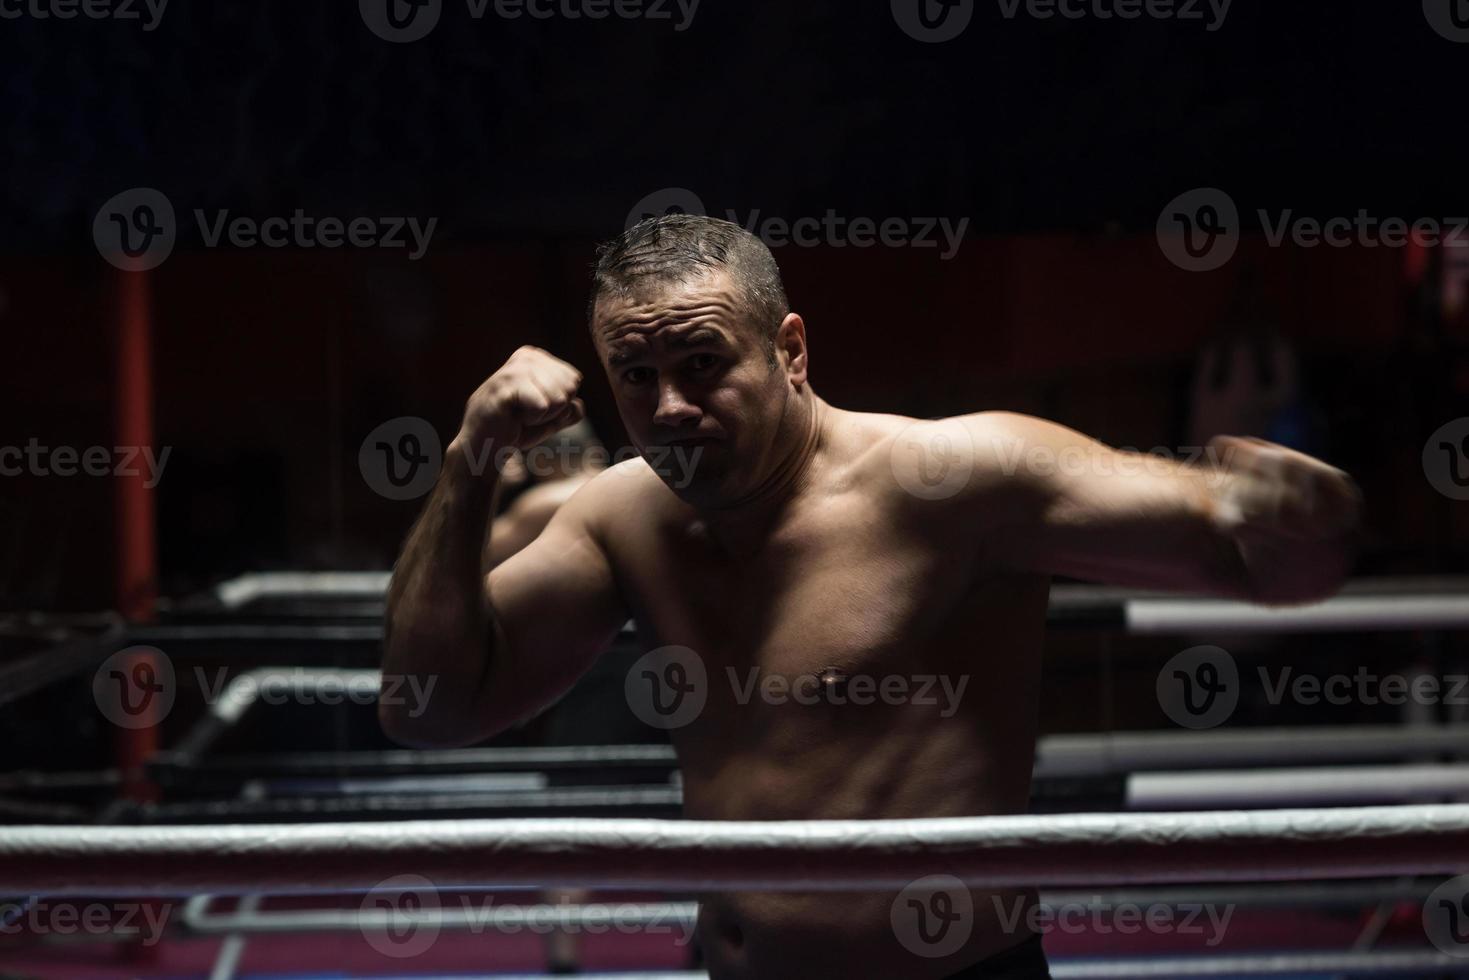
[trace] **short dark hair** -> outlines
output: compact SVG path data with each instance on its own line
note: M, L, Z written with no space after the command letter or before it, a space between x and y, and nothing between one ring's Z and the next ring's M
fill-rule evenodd
M598 248L588 312L589 328L593 322L598 299L607 293L624 298L647 283L684 283L721 268L729 273L738 290L744 311L761 332L768 358L773 365L775 333L790 310L777 262L763 241L735 223L707 216L676 213L645 219Z

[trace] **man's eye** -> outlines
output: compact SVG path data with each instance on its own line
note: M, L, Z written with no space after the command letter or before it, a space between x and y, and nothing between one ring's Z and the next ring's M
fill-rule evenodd
M646 383L651 380L653 374L652 369L645 367L633 367L624 372L623 378L627 383L636 385Z
M703 353L694 355L688 361L689 366L695 371L701 372L712 369L718 363L718 358L712 354Z

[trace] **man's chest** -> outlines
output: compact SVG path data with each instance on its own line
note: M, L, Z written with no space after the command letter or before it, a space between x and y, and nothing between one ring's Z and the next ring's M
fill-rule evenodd
M697 544L657 549L632 570L630 589L640 627L652 643L690 648L712 669L742 677L752 671L789 678L834 671L851 675L875 670L895 660L907 660L953 619L966 594L972 571L972 559L960 542L896 526L890 522L833 512L812 519L798 530L775 536L763 547L737 557Z

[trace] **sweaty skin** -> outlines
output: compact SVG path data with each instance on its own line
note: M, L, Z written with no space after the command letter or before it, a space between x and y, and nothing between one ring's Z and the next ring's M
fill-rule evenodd
M781 324L771 353L742 312L728 275L714 275L597 304L593 333L628 434L644 455L598 474L558 510L542 534L482 579L477 574L480 539L496 477L467 464L489 442L532 442L552 421L577 416L577 372L541 351L522 349L472 397L434 493L403 551L389 592L384 674L444 675L443 693L418 720L381 708L382 725L399 742L424 745L470 744L538 711L573 683L630 616L650 646L678 645L695 651L707 672L707 702L697 717L673 731L689 818L721 820L852 819L965 816L1024 812L1029 799L1049 576L1062 573L1124 586L1185 590L1267 602L1304 602L1330 595L1346 575L1360 498L1345 473L1258 440L1228 440L1224 465L1206 468L1140 460L1045 420L996 411L933 423L833 408L811 389L804 322L792 313ZM973 918L967 942L945 957L920 956L893 928L895 891L703 895L699 927L714 980L809 978L941 978L1025 940L1029 892L971 892ZM699 454L690 479L674 480L649 464L668 449Z

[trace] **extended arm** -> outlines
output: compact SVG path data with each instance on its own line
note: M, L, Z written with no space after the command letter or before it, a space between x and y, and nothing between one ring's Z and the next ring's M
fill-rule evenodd
M1361 514L1361 493L1348 475L1306 455L1255 438L1217 437L1197 464L1113 449L1074 430L1040 419L1010 413L989 413L965 418L986 472L995 474L985 495L1000 514L991 536L995 557L1009 566L1126 586L1200 592L1271 604L1314 602L1333 594L1350 571Z

